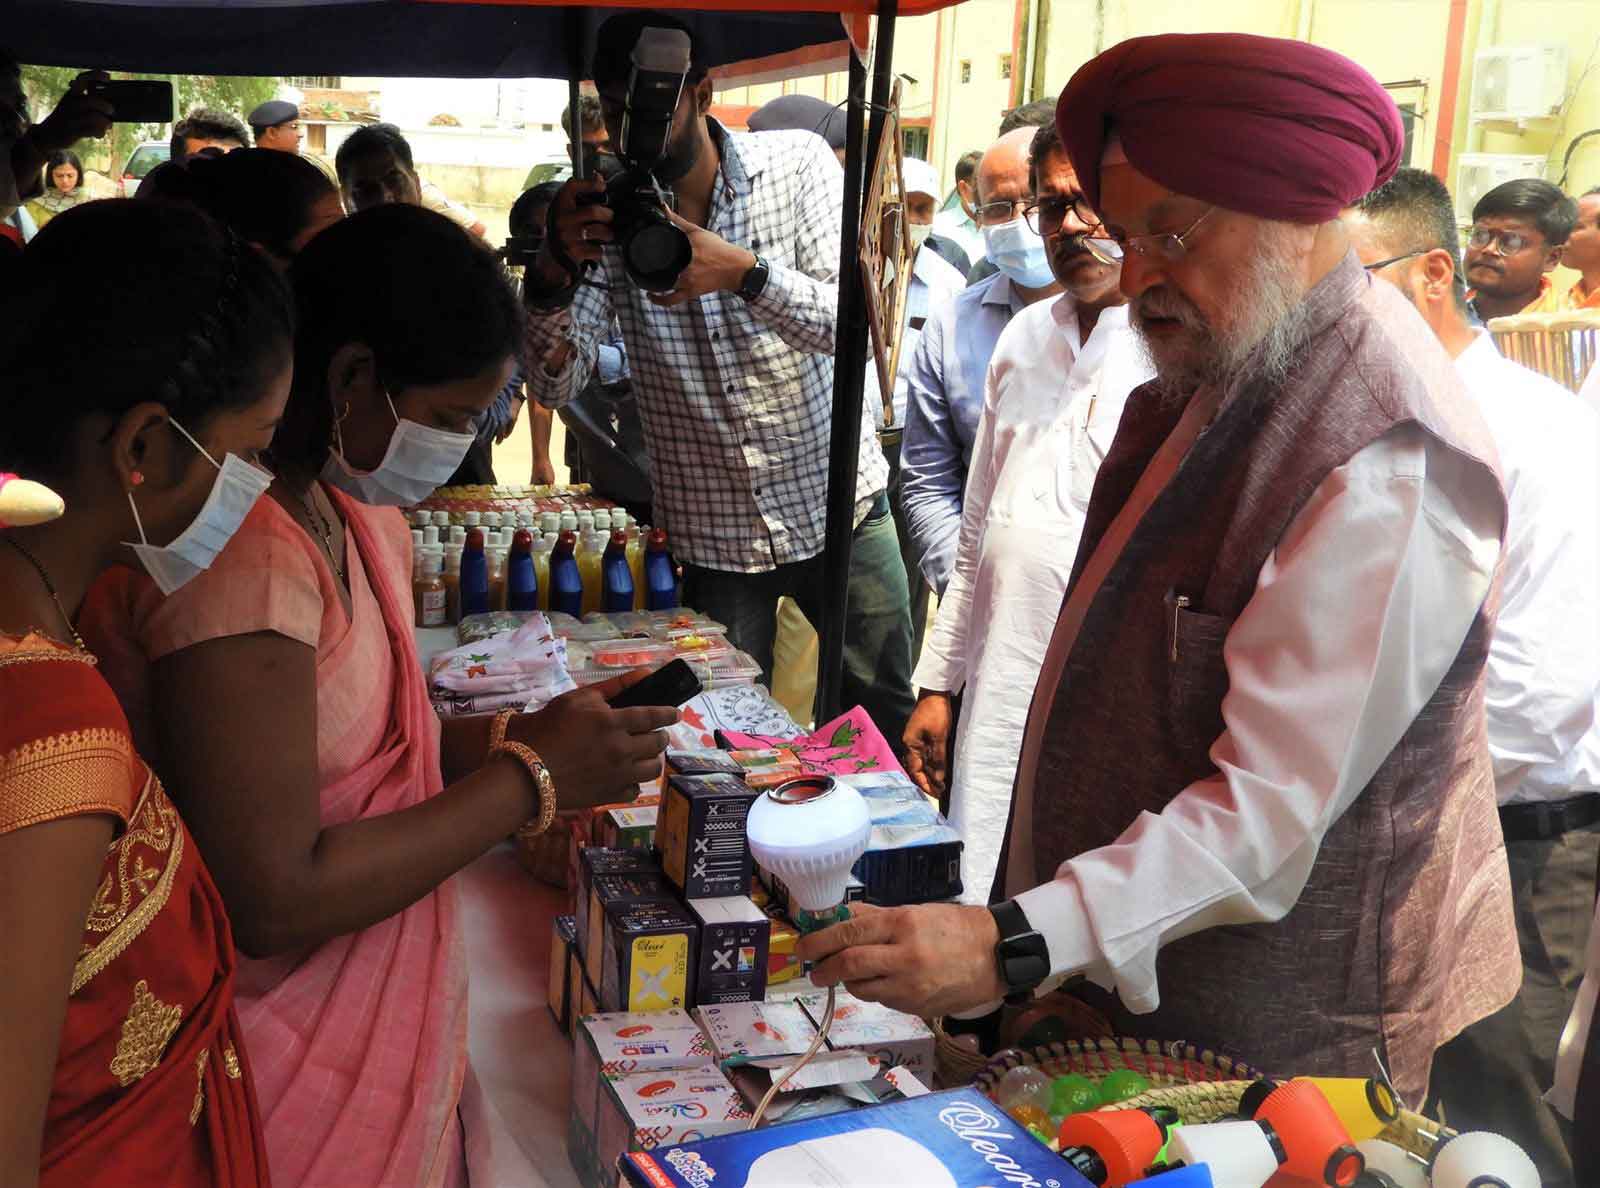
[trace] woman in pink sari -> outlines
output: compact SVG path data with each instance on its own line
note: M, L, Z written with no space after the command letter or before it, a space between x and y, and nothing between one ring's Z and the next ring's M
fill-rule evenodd
M240 949L239 1017L255 1055L255 1076L274 1178L296 1186L431 1186L467 1182L458 1105L466 1069L466 979L452 874L556 801L564 808L598 802L659 771L659 728L677 720L673 709L610 710L619 683L574 693L515 721L457 720L442 731L430 708L412 636L410 535L395 506L422 498L456 468L474 419L510 380L520 339L520 310L491 258L450 221L415 207L385 207L359 214L322 233L297 258L292 271L299 313L294 390L270 455L278 479L207 573L164 601L135 581L102 585L86 625L108 651L107 672L136 720L146 708L158 766L188 818L231 912Z

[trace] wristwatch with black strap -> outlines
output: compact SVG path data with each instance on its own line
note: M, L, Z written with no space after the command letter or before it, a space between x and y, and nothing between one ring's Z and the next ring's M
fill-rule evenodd
M1031 1000L1034 990L1050 976L1051 969L1047 943L1044 937L1032 927L1021 907L1013 899L988 906L999 930L1000 938L995 947L996 962L1001 981L1006 990L1006 1002L1012 1005L1022 1005Z
M756 255L754 264L745 274L736 294L745 301L750 302L761 296L767 286L770 276L770 266L763 257Z

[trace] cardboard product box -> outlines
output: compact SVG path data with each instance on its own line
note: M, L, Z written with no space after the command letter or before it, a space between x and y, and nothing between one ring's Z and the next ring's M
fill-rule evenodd
M959 833L939 814L935 805L905 776L880 774L871 776L839 777L858 789L868 806L873 823L867 849L852 871L865 886L865 900L883 907L950 899L962 894L961 867L962 840Z
M576 942L576 922L573 916L558 916L553 919L549 965L547 971L547 1004L558 1026L565 1033L570 1029L571 1009L575 1001L572 992L572 972L578 961Z
M884 1069L902 1066L922 1080L931 1082L934 1075L934 1035L921 1018L857 998L841 988L837 994L834 1016L828 1032L828 1045L833 1050L854 1049L876 1056ZM826 1010L827 996L825 992L802 996L797 1000L814 1024L820 1026Z
M614 904L638 904L653 903L678 905L676 893L656 868L625 874L602 874L594 876L589 887L587 899L587 935L584 941L583 954L585 969L591 980L600 986L603 935L607 908Z
M974 1089L964 1088L752 1131L740 1131L688 1145L630 1152L622 1160L623 1181L634 1188L806 1188L980 1188L1001 1184L1027 1188L1089 1188L1091 1183Z
M709 899L689 900L687 906L700 927L699 959L695 1000L697 1004L758 1001L764 997L767 983L768 953L772 924L764 912L746 895Z
M590 897L594 877L599 874L645 873L659 870L659 866L650 854L638 851L616 850L584 846L577 849L576 874L574 881L574 911L579 949L586 955L588 951Z
M656 804L642 805L610 806L594 814L592 831L596 844L610 849L649 851L653 848L659 808Z
M642 1014L584 1014L576 1019L572 1068L572 1107L569 1114L568 1137L569 1159L585 1184L601 1183L597 1139L603 1086L607 1080L630 1073L703 1066L711 1056L711 1048L700 1026L682 1010Z
M750 806L757 793L732 776L675 776L670 779L658 821L657 842L666 876L689 899L746 894L753 866L744 826Z
M769 938L767 984L769 989L799 977L803 971L803 963L795 951L801 935L783 913L779 905L771 904L764 910L771 923L771 930Z
M612 1188L618 1181L618 1162L626 1153L647 1151L741 1131L747 1127L751 1116L741 1097L715 1065L707 1064L690 1069L630 1073L603 1083L594 1146L599 1179L585 1182L585 1188Z
M694 1012L705 1031L716 1059L726 1070L759 1059L798 1056L806 1050L816 1035L816 1024L798 1002L754 1002L703 1005Z
M602 1005L610 1010L643 1011L690 1007L694 1000L699 928L690 914L677 903L623 901L607 905L604 916L600 977L596 980Z
M716 749L694 750L675 750L669 749L665 755L667 766L673 774L690 775L702 775L725 774L742 777L744 769L728 752Z

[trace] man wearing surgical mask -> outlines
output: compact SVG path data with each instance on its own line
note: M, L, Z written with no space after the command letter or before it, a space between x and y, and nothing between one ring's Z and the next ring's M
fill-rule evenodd
M903 351L900 375L908 390L902 453L902 495L910 546L928 583L942 598L954 567L962 513L962 498L984 396L985 373L1001 331L1026 307L1063 291L1050 270L1043 239L1026 226L1022 210L1030 198L1029 147L1035 128L1023 126L1004 135L986 151L975 176L978 221L986 236L1007 252L1002 270L979 279L949 301L934 304L917 347Z
M908 362L920 338L923 327L935 302L952 298L965 287L965 275L946 260L932 244L934 217L939 195L939 179L936 171L926 160L906 158L903 163L904 210L912 246L912 270L906 298L906 320L901 337L900 360ZM904 364L896 376L893 400L896 426L906 424L907 383Z
M86 91L90 82L108 77L98 71L79 74L50 116L36 125L30 122L28 101L22 86L20 66L6 53L0 50L0 161L7 165L0 168L0 222L9 219L23 201L43 193L43 168L51 152L68 149L82 139L102 137L112 124L112 107L108 101L90 96Z

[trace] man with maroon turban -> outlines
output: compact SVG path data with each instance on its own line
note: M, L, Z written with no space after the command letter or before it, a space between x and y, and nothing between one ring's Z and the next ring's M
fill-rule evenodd
M1521 976L1484 722L1484 667L1506 511L1492 446L1443 349L1394 286L1369 280L1346 241L1339 212L1396 170L1403 137L1396 107L1368 72L1339 55L1304 43L1239 35L1172 35L1128 40L1081 67L1059 99L1057 126L1087 200L1121 264L1121 285L1158 377L1132 394L1097 479L1073 573L1031 705L993 906L926 905L865 913L802 944L821 981L924 1014L970 1009L1082 976L1121 1032L1222 1048L1275 1074L1371 1075L1376 1048L1406 1100L1421 1101L1436 1048L1512 998Z

